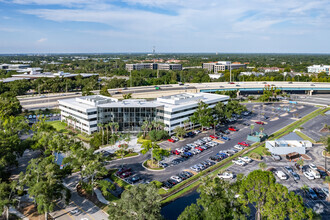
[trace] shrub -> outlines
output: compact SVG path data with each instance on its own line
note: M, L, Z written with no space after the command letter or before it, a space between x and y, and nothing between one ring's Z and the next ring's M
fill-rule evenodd
M156 188L161 188L163 184L160 182L155 180L150 183L156 186Z
M264 155L268 156L272 155L271 154L267 148L264 148L262 151Z
M260 155L257 153L251 153L250 156L252 159L261 160L261 155Z

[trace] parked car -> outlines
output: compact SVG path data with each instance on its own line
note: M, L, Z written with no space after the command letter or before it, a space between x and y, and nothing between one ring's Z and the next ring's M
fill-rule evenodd
M133 174L129 171L126 172L125 172L120 175L120 179L121 178L123 179L128 177Z
M239 157L237 158L247 163L253 162L252 161L252 159L246 156L242 156L244 157Z
M318 196L318 197L322 199L326 198L326 194L319 188L312 188L314 191Z
M210 135L209 137L213 139L218 139L218 137L214 135Z
M236 131L238 130L234 127L229 127L228 130L232 131Z
M198 166L194 165L196 166L192 166L190 169L196 172L199 172L201 170Z
M234 177L234 175L233 174L228 172L223 172L225 173L221 173L217 174L217 177L223 179L233 179Z
M169 142L174 143L176 141L173 139L168 139Z
M317 170L317 167L313 164L309 164L309 167L313 170Z
M249 147L250 145L248 143L244 142L238 142L238 145L243 145L241 146Z
M138 176L134 176L130 177L127 181L128 183L133 184L138 182L142 179Z
M131 171L131 168L124 167L120 169L116 172L116 175L120 176L122 174L126 172Z
M264 122L260 121L256 121L255 123L260 125L264 125Z
M180 152L178 150L174 150L173 149L172 154L179 155L180 155Z
M222 136L221 138L225 140L228 140L229 142L230 138L226 136Z
M282 171L278 170L279 171L275 171L275 173L277 176L278 177L282 180L286 180L288 178L286 174Z
M168 164L164 162L160 162L160 166L164 168L168 167Z
M271 156L274 161L280 161L281 159L281 157L279 155L275 154L272 153Z
M180 177L176 176L171 176L170 179L172 179L178 182L182 182L182 179Z
M284 169L290 173L294 172L293 171L293 169L289 166L285 166Z
M173 185L169 182L167 181L163 181L165 182L161 182L163 183L163 187L166 189L169 189L173 187Z
M321 178L321 176L319 172L317 170L311 169L310 172L314 177L316 179L317 179Z
M250 124L246 122L241 123L246 126L250 126Z
M243 147L239 145L236 145L233 147L239 150L243 150L244 148Z
M243 166L247 164L243 161L241 160L232 160L232 162L238 165Z
M311 172L307 171L303 172L303 173L307 179L312 180L316 179L315 178Z
M295 180L300 180L300 176L295 172L292 172L291 174Z
M308 194L311 199L316 200L318 198L316 194L312 188L309 188L308 190Z

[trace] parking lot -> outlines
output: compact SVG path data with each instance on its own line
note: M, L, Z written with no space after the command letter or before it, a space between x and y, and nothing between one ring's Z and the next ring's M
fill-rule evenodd
M277 182L287 187L289 191L292 191L302 196L304 199L306 205L323 216L330 217L330 203L325 200L325 198L318 195L316 199L311 199L308 193L305 193L301 188L305 185L311 188L316 188L321 189L323 188L328 189L328 185L323 183L324 178L310 180L301 172L295 167L295 162L287 160L283 154L281 161L274 161L270 156L264 157L262 161L254 161L244 166L244 167L237 165L233 165L226 170L236 175L240 173L244 175L248 175L252 170L260 169L258 165L261 162L265 162L267 165L267 170L275 171L282 171L289 177L285 180L280 178L274 173ZM304 168L310 171L309 164L314 164L318 167L324 167L324 159L318 155L323 151L321 145L317 145L313 147L313 149L309 150L307 154L312 160L305 160ZM295 180L291 174L283 167L288 166L301 177L299 180Z
M277 103L273 105L266 105L250 103L246 104L248 110L252 110L254 113L246 117L243 117L232 123L221 127L222 130L227 130L229 126L233 126L239 130L237 131L231 131L229 135L225 135L231 139L229 141L221 140L223 142L200 153L192 156L188 159L175 165L168 166L165 170L159 171L151 171L142 167L142 162L146 160L150 157L150 154L140 155L139 157L124 159L122 163L121 160L117 161L111 161L108 167L115 168L120 168L123 162L126 166L131 168L134 175L139 175L142 179L142 181L150 181L154 180L163 181L168 179L172 176L176 175L181 171L189 169L193 166L207 160L221 151L228 150L230 149L239 142L246 141L246 137L251 131L248 125L243 125L244 122L255 125L254 131L259 131L259 129L262 125L255 124L256 121L261 121L265 122L264 126L264 131L269 135L286 126L296 120L291 113L287 113L287 108L292 106L290 105ZM178 149L194 142L197 140L214 134L214 130L212 129L199 134L192 138L185 138L184 140L173 143L166 141L159 144L162 148L173 150ZM301 117L315 110L316 108L311 106L296 105L289 110L292 110ZM177 155L172 155L169 157L164 159L164 162L171 163L171 161L181 157ZM269 117L268 119L261 118L265 115Z
M323 132L321 132L321 130L325 124L330 125L330 115L326 115L320 115L316 116L313 120L308 121L304 124L301 126L304 128L300 131L309 137L316 141L319 141L321 137L322 136L327 134Z

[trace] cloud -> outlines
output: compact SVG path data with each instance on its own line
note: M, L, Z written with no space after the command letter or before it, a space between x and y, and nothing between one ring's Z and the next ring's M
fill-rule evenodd
M37 40L37 43L42 43L48 40L46 39L48 38L39 38L41 39Z

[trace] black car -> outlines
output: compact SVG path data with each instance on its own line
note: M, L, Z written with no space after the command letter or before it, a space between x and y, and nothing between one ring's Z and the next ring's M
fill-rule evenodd
M178 182L172 179L169 179L166 181L173 185L176 185Z
M225 134L225 131L221 130L219 130L220 133Z
M193 176L193 174L191 172L187 171L182 171L182 173L183 173L189 177Z
M321 178L323 178L329 175L325 172L326 171L320 170L318 168L318 170L320 174Z
M243 122L243 125L248 126L250 126L250 124L246 122Z
M188 176L183 173L178 174L178 176L183 180L188 179L186 178L190 178Z
M228 135L229 134L231 133L227 130L225 130L224 133Z
M127 181L128 182L131 184L137 183L137 182L141 180L142 179L138 176L132 176L134 177L130 177Z
M313 188L313 189L318 196L318 197L322 199L326 198L326 196L324 192L319 188Z
M161 183L163 183L163 187L167 189L169 189L173 187L173 184L169 183L171 182L165 181L163 182Z
M222 133L220 132L216 132L217 137L218 136L222 136Z

